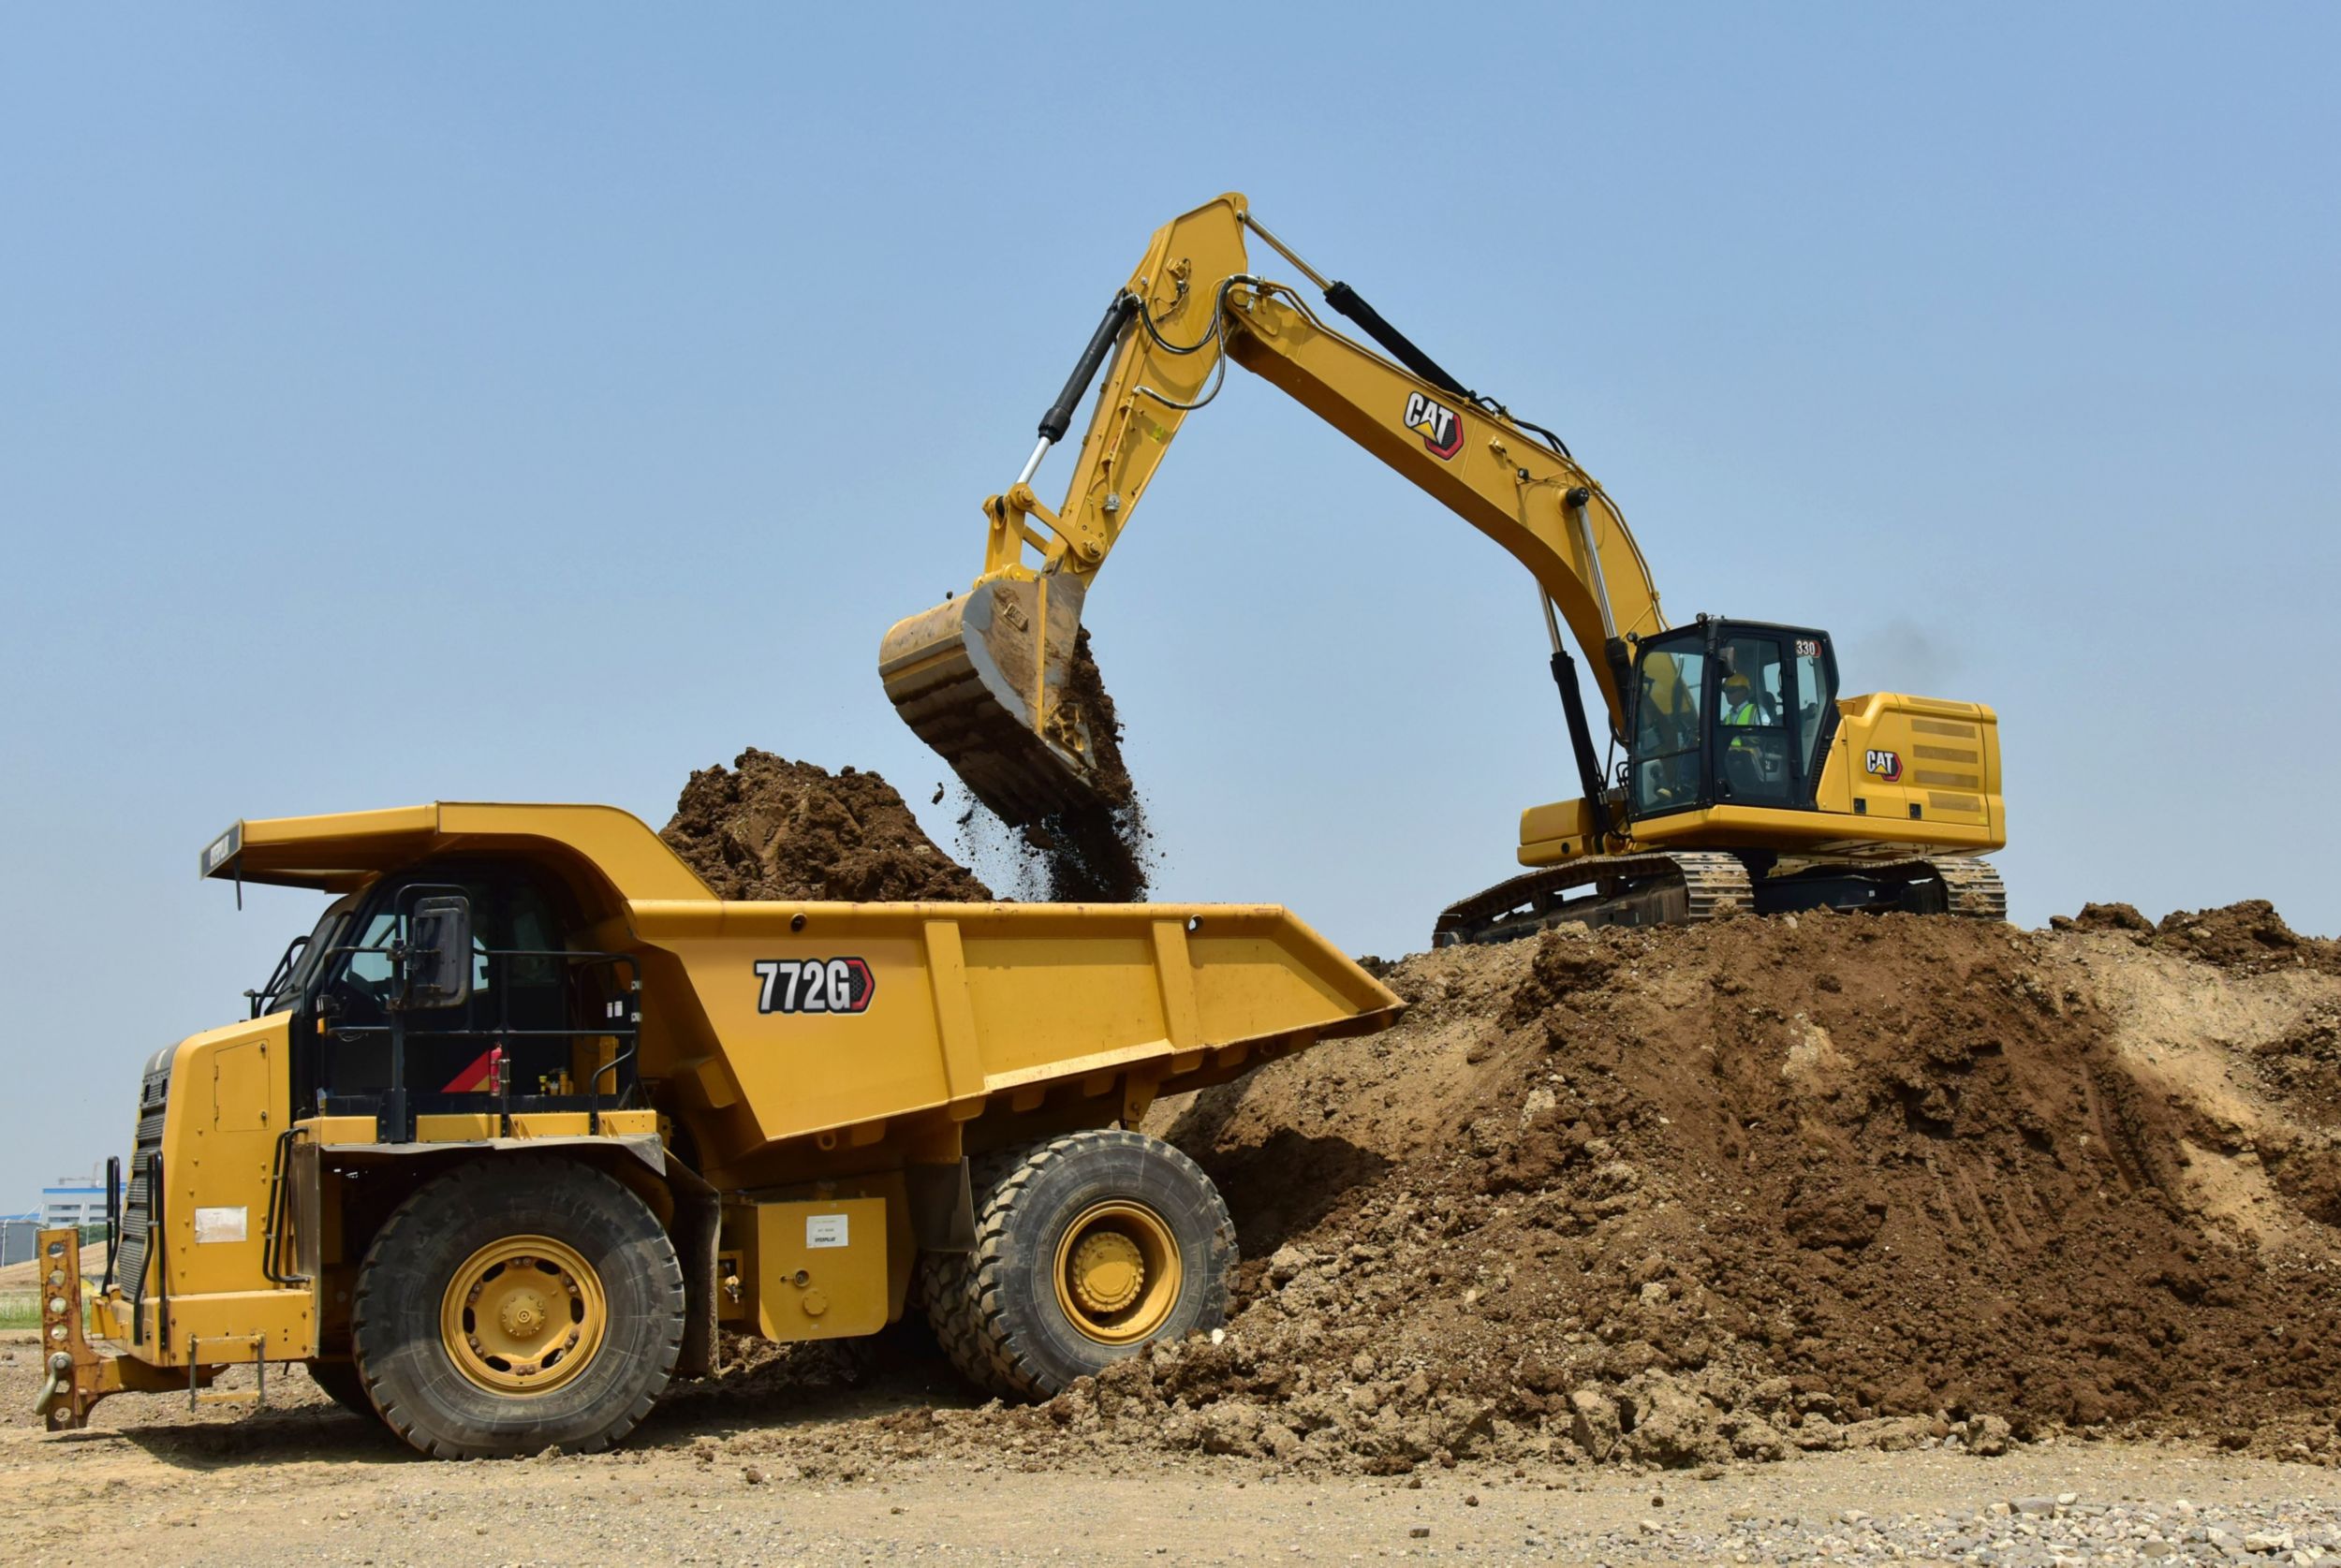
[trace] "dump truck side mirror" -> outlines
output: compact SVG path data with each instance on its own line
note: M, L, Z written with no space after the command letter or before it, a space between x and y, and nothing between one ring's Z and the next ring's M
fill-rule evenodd
M411 1010L439 1009L464 1004L471 996L473 961L471 909L467 899L460 895L442 895L418 900L409 919L406 947L405 1007Z

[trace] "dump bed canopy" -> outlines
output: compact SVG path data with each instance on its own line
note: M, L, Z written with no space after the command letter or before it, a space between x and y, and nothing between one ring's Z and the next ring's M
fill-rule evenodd
M626 811L600 805L438 802L424 805L321 815L241 820L205 847L199 863L202 876L343 892L377 874L448 856L555 852L588 864L623 900L712 900L714 894L644 823Z

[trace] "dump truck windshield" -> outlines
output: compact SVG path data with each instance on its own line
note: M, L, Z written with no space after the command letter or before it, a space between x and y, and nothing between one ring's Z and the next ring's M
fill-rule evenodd
M307 936L294 939L279 960L265 986L253 994L255 1018L287 1004L304 993L322 967L354 902L354 895L346 895L330 905Z

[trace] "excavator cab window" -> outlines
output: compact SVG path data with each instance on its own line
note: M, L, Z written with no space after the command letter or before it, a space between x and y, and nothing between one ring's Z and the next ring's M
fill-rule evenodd
M1833 730L1835 717L1836 674L1827 637L1817 634L1792 634L1794 656L1798 740L1808 800L1821 769L1822 750Z
M1702 725L1708 657L1703 628L1645 642L1639 664L1634 745L1631 757L1631 798L1636 816L1649 816L1695 807L1702 803Z
M1633 813L1640 818L1723 804L1808 810L1834 719L1835 668L1827 638L1819 632L1744 623L1704 622L1643 641L1638 658L1630 788Z

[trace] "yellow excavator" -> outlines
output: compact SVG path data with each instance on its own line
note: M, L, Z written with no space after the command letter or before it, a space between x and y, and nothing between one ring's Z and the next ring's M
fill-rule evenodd
M880 673L894 707L995 814L1022 826L1098 807L1100 738L1074 663L1084 598L1187 416L1218 396L1229 360L1277 387L1504 548L1534 577L1582 794L1523 812L1517 858L1529 871L1454 904L1437 917L1434 944L1514 939L1562 920L1641 926L1830 906L2005 918L2005 889L1984 856L2005 844L1995 714L1982 705L1889 694L1840 697L1833 641L1819 629L1705 616L1677 627L1664 617L1650 570L1617 506L1556 436L1452 377L1343 283L1326 281L1229 192L1159 228L1039 424L1039 441L1012 487L984 503L988 532L983 570L969 593L895 623L881 642ZM1064 501L1050 508L1030 483L1103 367L1105 371ZM1246 233L1274 250L1376 346L1335 331L1295 286L1250 271ZM1598 756L1568 639L1583 651L1607 718L1613 769Z

